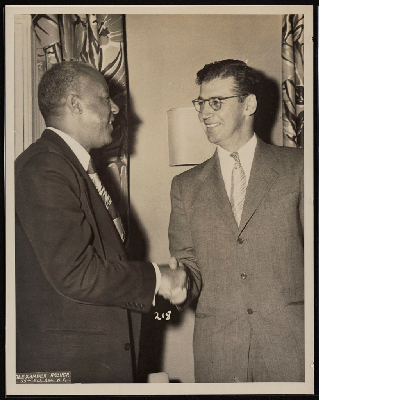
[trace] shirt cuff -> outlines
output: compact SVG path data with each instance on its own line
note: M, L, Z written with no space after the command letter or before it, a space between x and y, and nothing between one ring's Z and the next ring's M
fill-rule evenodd
M155 292L153 300L153 307L155 304L155 296L158 292L160 287L161 279L161 273L159 268L157 264L155 263L151 263L153 264L156 276L156 283Z

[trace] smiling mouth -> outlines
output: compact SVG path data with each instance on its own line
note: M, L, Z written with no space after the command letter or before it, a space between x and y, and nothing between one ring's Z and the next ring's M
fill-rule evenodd
M205 124L207 130L212 130L221 124L217 123L214 123L212 124Z

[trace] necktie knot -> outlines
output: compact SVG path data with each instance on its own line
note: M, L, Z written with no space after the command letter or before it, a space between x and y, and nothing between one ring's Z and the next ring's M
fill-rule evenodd
M234 152L229 155L234 159L236 163L240 164L240 160L239 155L237 152Z

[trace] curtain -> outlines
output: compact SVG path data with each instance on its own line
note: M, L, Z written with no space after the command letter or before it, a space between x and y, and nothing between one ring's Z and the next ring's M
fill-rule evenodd
M104 75L110 90L110 96L118 106L120 111L115 117L113 136L113 142L102 149L94 151L92 155L98 167L98 171L103 182L109 191L124 222L128 232L129 208L128 173L127 85L125 60L124 15L120 14L38 14L32 16L33 29L36 35L36 52L37 68L39 77L54 64L64 61L76 60L90 63Z
M299 15L291 14L289 15L283 15L282 28L282 112L283 134L283 145L290 147L302 147L304 139L304 15Z

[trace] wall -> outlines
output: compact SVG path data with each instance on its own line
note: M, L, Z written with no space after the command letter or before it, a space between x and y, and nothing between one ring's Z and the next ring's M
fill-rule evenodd
M129 74L130 106L130 132L132 136L132 145L130 161L130 189L131 203L136 221L133 225L142 247L135 252L154 262L167 262L169 258L167 231L170 211L169 191L172 178L177 174L184 171L188 167L168 167L168 145L167 112L170 108L191 107L191 100L198 96L198 88L194 81L197 71L210 62L230 58L245 60L249 65L264 71L274 80L279 89L281 82L281 15L126 15L127 44L127 62ZM193 382L192 338L194 315L192 310L187 310L181 315L176 315L174 309L172 321L158 320L151 314L144 321L144 337L150 340L144 345L151 356L156 357L157 346L155 342L160 339L165 341L160 348L163 354L159 364L160 369L169 373L171 379L187 382ZM281 130L280 109L278 109L277 120L272 131L272 142L280 144L279 134ZM148 366L148 372L157 372L157 365ZM158 329L159 333L155 334L153 329Z

